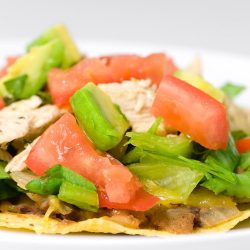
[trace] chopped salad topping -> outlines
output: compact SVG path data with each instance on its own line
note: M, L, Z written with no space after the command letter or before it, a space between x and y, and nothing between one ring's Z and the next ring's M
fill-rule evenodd
M250 132L249 111L235 112L238 107L231 105L232 99L245 88L228 82L219 90L201 76L200 61L195 61L187 70L178 68L170 57L163 53L156 53L145 56L133 55L115 55L101 56L97 58L83 57L64 26L60 25L51 28L28 45L26 53L17 57L10 57L0 73L0 200L27 195L31 197L51 196L70 207L69 211L75 210L101 214L104 209L112 211L110 218L116 221L123 220L123 224L134 223L134 227L139 227L148 219L150 225L161 229L176 232L192 232L198 213L200 226L211 226L238 215L239 211L231 197L242 199L250 199ZM177 227L176 218L187 226ZM144 212L145 218L138 216L139 211ZM216 220L211 217L208 211L213 211ZM167 220L167 216L175 218L171 223ZM236 126L236 120L240 122L244 126Z

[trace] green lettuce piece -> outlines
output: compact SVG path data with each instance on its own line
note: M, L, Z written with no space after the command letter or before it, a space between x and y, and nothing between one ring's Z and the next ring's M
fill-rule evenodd
M128 164L137 163L139 162L141 157L144 155L144 151L141 149L137 147L134 148L124 155L121 159L122 163L126 165Z
M69 203L84 209L92 211L96 211L98 208L98 197L95 185L91 182L80 175L71 170L66 168L61 165L55 165L55 166L46 171L44 175L40 178L31 181L25 186L29 192L36 193L42 195L58 195L58 198ZM67 191L67 186L69 188Z
M0 79L0 96L5 98L18 97L15 99L24 99L29 97L35 94L44 87L47 80L47 75L50 69L60 66L62 62L63 52L63 46L60 41L56 39L42 46L32 48L29 52L18 59L8 70L8 74Z
M246 88L244 85L238 85L231 82L228 82L224 84L221 88L221 89L228 97L233 98L237 97L239 94L243 92Z
M6 163L2 161L0 161L0 200L2 200L16 197L19 194L15 187L14 183L13 182L10 178L9 174L4 171L4 169L6 165Z
M119 160L122 160L126 153L128 146L127 144L128 140L128 139L125 135L122 140L121 139L120 143L110 150L107 152L115 158Z
M67 29L64 25L59 24L50 28L50 29L45 32L40 36L29 44L26 51L30 51L32 48L45 45L54 40L58 40L62 43L63 47L63 56L62 61L60 66L63 68L67 68L71 66L73 64L79 61L81 57L81 55L70 35Z
M236 184L236 180L234 174L230 171L224 168L223 168L216 166L211 166L207 164L197 160L191 159L186 158L182 156L166 156L158 155L150 153L144 151L144 153L140 160L141 163L150 163L151 161L152 165L155 162L165 162L165 161L169 164L176 165L180 164L183 166L190 168L190 169L199 171L203 173L207 179L211 178L213 176L217 177L230 183Z
M186 82L203 91L214 98L220 102L223 102L224 98L224 94L221 90L216 88L211 84L202 78L201 76L192 74L188 72L181 70L179 70L174 73L174 76Z
M239 154L235 146L234 140L231 134L230 133L229 138L228 145L226 149L226 150L210 150L204 162L211 166L218 167L222 167L229 170L233 172L238 165L240 158Z
M233 184L218 178L210 178L200 185L204 187L214 192L215 194L219 194L219 193L230 196L234 196L238 198L250 198L250 170L246 172L241 174L234 174L236 181L237 182Z
M217 194L221 193L226 195L233 196L240 198L250 198L250 172L248 169L250 166L250 152L243 154L239 155L235 147L234 142L232 136L229 137L229 142L228 146L226 150L222 150L214 151L211 159L207 158L205 162L211 166L217 166L231 171L236 183L231 183L229 182L214 176L210 178L203 183L201 185L207 188ZM233 171L238 167L243 170L247 170L246 172L239 174L233 173Z
M240 155L239 167L238 165L238 167L243 170L248 170L250 167L250 152L247 152Z
M126 136L130 137L129 143L136 147L141 149L155 154L164 155L180 155L186 157L190 157L193 149L193 145L191 139L190 139L183 135L173 135L165 137L159 136L153 134L140 132L129 132L125 134L127 135Z
M236 130L231 132L234 139L234 140L238 140L243 138L249 136L249 134L242 130Z
M0 162L0 180L9 179L10 179L10 177L8 173L6 173L4 169L5 169L6 163L7 162L1 161Z
M25 83L28 77L27 75L22 75L15 78L8 80L5 82L4 83L5 87L9 93L13 96L14 100L17 100L22 98L23 88L24 90Z
M71 97L70 101L72 108L81 128L85 131L88 136L93 142L97 149L104 151L110 150L119 144L123 138L125 133L129 127L129 124L126 118L121 112L117 105L114 105L110 97L99 88L93 83L89 83L79 90Z
M120 160L123 162L121 163L128 165L126 164L138 163L143 154L143 150L142 149L138 147L135 147L132 149L124 155L123 156ZM156 135L159 127L163 120L163 118L158 116L152 125L147 132L148 133L154 135ZM128 138L127 136L126 138Z
M128 167L132 173L139 177L144 185L146 191L152 194L161 198L164 202L168 204L172 203L173 204L184 203L188 198L191 193L201 180L204 175L201 171L191 169L185 166L182 161L173 161L175 162L164 160L166 161L149 162L145 162L129 165Z
M161 117L157 117L153 124L152 125L147 132L150 134L156 135L157 133L157 131L159 127L163 120L163 118Z

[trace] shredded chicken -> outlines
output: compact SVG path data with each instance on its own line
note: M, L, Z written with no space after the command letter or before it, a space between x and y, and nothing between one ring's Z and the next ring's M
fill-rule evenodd
M38 141L39 137L37 139L32 142L32 143L27 145L25 149L14 157L7 165L5 168L5 172L23 171L27 166L25 162L31 150L33 145Z
M31 138L33 135L33 138L38 135L50 124L60 117L61 112L56 106L52 105L46 105L42 107L38 107L41 105L42 101L39 97L33 96L26 100L19 101L12 104L6 107L0 111L0 147L4 148L6 144L14 140L22 138Z
M230 128L232 131L235 130L242 130L248 133L250 133L250 110L245 108L240 107L235 104L228 98L225 101L226 107L227 107L229 122Z
M111 97L112 101L120 106L121 110L125 115L129 121L131 125L133 130L139 132L146 132L155 120L155 118L151 115L150 111L155 95L156 85L152 84L150 80L132 80L130 81L125 81L121 83L99 84L98 86L106 93Z
M189 73L196 75L202 75L202 67L201 58L198 56L196 56L186 68L186 71Z
M38 178L37 176L30 171L17 171L10 173L11 178L16 182L17 186L25 190L26 190L26 185L31 181Z

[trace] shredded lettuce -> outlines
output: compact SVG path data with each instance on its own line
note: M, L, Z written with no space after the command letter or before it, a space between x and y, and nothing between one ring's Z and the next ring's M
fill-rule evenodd
M190 157L193 149L191 139L183 135L172 135L164 137L155 135L154 134L139 132L129 132L125 134L127 135L126 136L130 137L129 143L138 148L155 154L163 155L179 155L187 157Z
M235 146L234 140L231 134L229 136L229 141L226 150L210 150L205 160L205 163L216 168L217 167L224 168L229 170L233 172L237 166L239 162L240 158L239 154Z
M233 196L240 198L250 198L250 170L246 172L241 174L234 174L236 181L234 184L215 177L207 180L203 183L200 185L207 188L217 194L221 193L226 195Z
M242 130L234 130L236 131L232 131L232 135L234 139L234 140L238 140L243 138L249 136L249 134Z
M144 185L145 189L150 193L161 198L164 202L164 204L168 204L173 203L173 204L184 203L188 198L190 194L204 176L202 172L188 168L180 161L176 162L166 161L160 161L152 163L150 162L144 163L145 162L130 165L129 168L131 172L138 176Z
M233 98L237 97L239 94L243 92L246 88L244 85L241 85L235 84L231 82L228 82L224 84L221 88L221 89L228 97Z
M16 197L19 193L17 190L17 189L14 182L11 179L8 173L5 172L4 169L6 165L6 163L2 161L0 161L0 200L8 199L11 198Z
M240 155L239 167L238 165L238 167L243 170L249 170L250 166L250 152L247 152Z

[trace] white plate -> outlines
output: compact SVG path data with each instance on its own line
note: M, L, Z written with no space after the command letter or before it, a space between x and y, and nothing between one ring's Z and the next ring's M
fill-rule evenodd
M196 235L173 236L165 237L152 237L148 238L139 236L121 236L81 234L73 234L64 236L56 235L38 235L28 232L23 232L8 230L0 230L0 249L6 249L10 250L14 249L23 250L31 249L42 250L45 248L57 250L72 249L76 250L80 249L95 250L100 249L104 250L119 249L131 249L136 248L137 250L164 249L170 248L171 250L190 249L194 250L207 249L225 249L229 250L239 248L242 250L250 248L250 223L244 222L236 229L224 234L219 233ZM124 44L119 42L109 41L96 42L94 41L78 41L77 43L83 52L93 56L114 53L136 53L145 54L155 52L164 51L168 53L172 56L180 67L184 67L192 60L194 56L199 55L202 59L205 78L217 86L221 85L225 81L230 81L244 84L249 87L238 99L237 102L245 106L250 106L249 98L250 94L250 58L211 51L206 51L162 45L143 44L128 43ZM13 41L2 40L0 43L0 63L8 55L14 55L22 52L26 41Z

